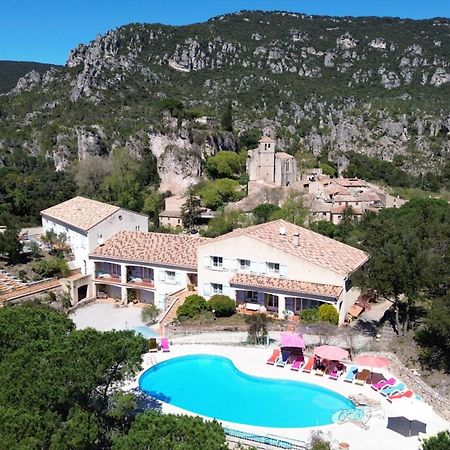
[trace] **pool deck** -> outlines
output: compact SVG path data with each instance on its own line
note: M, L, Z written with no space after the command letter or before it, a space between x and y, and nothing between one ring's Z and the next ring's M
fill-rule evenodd
M144 356L143 371L152 366L155 360L158 363L174 357L197 354L210 354L222 356L229 358L239 370L245 373L261 377L285 379L313 383L332 390L344 396L362 394L375 400L379 400L384 410L384 414L373 416L369 423L370 428L366 430L352 423L334 424L325 426L302 428L270 428L245 425L221 421L223 426L251 433L262 435L272 434L281 437L303 441L308 441L312 431L321 429L333 442L345 442L350 444L350 449L373 450L385 449L406 450L416 450L420 447L418 437L405 437L386 428L388 417L406 415L410 420L417 419L427 424L427 433L435 433L450 428L450 424L433 411L432 407L420 400L414 399L404 399L396 400L391 404L380 394L371 389L369 385L360 386L340 380L331 380L327 376L321 377L311 374L292 371L289 365L283 368L267 365L266 361L272 353L272 348L260 348L208 345L173 345L169 353L149 353ZM162 403L162 411L181 414L193 414L187 411L169 404ZM137 389L139 376L127 385L125 389ZM292 405L294 415L296 405ZM388 376L388 371L383 371Z

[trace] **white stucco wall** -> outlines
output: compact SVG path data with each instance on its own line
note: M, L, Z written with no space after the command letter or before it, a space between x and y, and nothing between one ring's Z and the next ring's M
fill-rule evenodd
M51 230L58 234L63 233L67 234L68 242L73 251L75 267L80 268L83 274L91 274L91 264L89 264L89 255L98 245L100 237L104 240L108 239L120 230L135 231L148 231L148 219L146 216L129 211L121 209L87 231L82 230L69 224L63 222L46 216L42 216L42 224L44 233Z
M345 319L345 312L355 301L360 292L354 288L346 294L345 289L345 276L308 261L284 252L248 236L240 236L224 240L213 242L199 246L198 251L198 286L199 294L208 297L213 293L206 288L212 283L223 284L223 294L235 298L235 289L230 286L230 280L237 273L247 273L255 275L261 274L274 277L281 277L294 280L324 284L329 284L343 287L343 292L336 303L342 302L341 321ZM223 268L205 267L211 256L219 256L223 258ZM280 274L269 273L266 268L266 262L280 263ZM238 259L246 259L251 261L251 271L240 271L238 264ZM280 236L279 239L288 239Z

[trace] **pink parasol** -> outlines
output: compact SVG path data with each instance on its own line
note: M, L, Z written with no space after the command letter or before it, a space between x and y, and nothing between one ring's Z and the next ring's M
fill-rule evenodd
M372 368L382 368L387 366L391 363L389 359L385 358L386 357L378 356L363 355L355 358L354 361L358 364L368 366Z
M333 361L339 361L345 359L349 357L349 352L344 349L340 347L327 345L324 345L314 348L314 355L318 356L323 359L327 359Z
M303 339L300 335L293 333L285 332L281 332L280 336L281 338L281 347L304 348L305 348L305 344Z

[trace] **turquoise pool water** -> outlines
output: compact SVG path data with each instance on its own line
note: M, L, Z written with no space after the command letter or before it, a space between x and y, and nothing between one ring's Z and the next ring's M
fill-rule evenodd
M148 339L153 337L157 337L157 333L155 331L148 327L144 325L145 326L138 326L131 329L136 333L141 334L144 338Z
M236 423L267 427L292 428L331 424L333 414L340 410L355 408L352 402L335 392L310 383L277 379L270 379L251 376L239 371L228 358L210 355L190 355L192 356L177 357L153 366L141 375L139 383L141 389L153 397L165 402L198 414L217 419ZM276 378L277 371L288 370L274 367L273 373Z

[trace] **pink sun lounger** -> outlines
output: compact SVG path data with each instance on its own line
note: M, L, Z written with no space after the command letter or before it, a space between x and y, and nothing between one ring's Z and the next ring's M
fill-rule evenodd
M377 383L371 385L371 388L375 390L375 391L379 391L384 388L388 386L392 386L396 384L396 382L397 382L395 378L391 378L387 380L382 380Z
M303 356L297 356L291 365L291 370L298 371L302 366L304 362L304 360Z
M161 348L163 352L168 352L170 351L169 342L167 338L166 337L162 337L160 342Z

